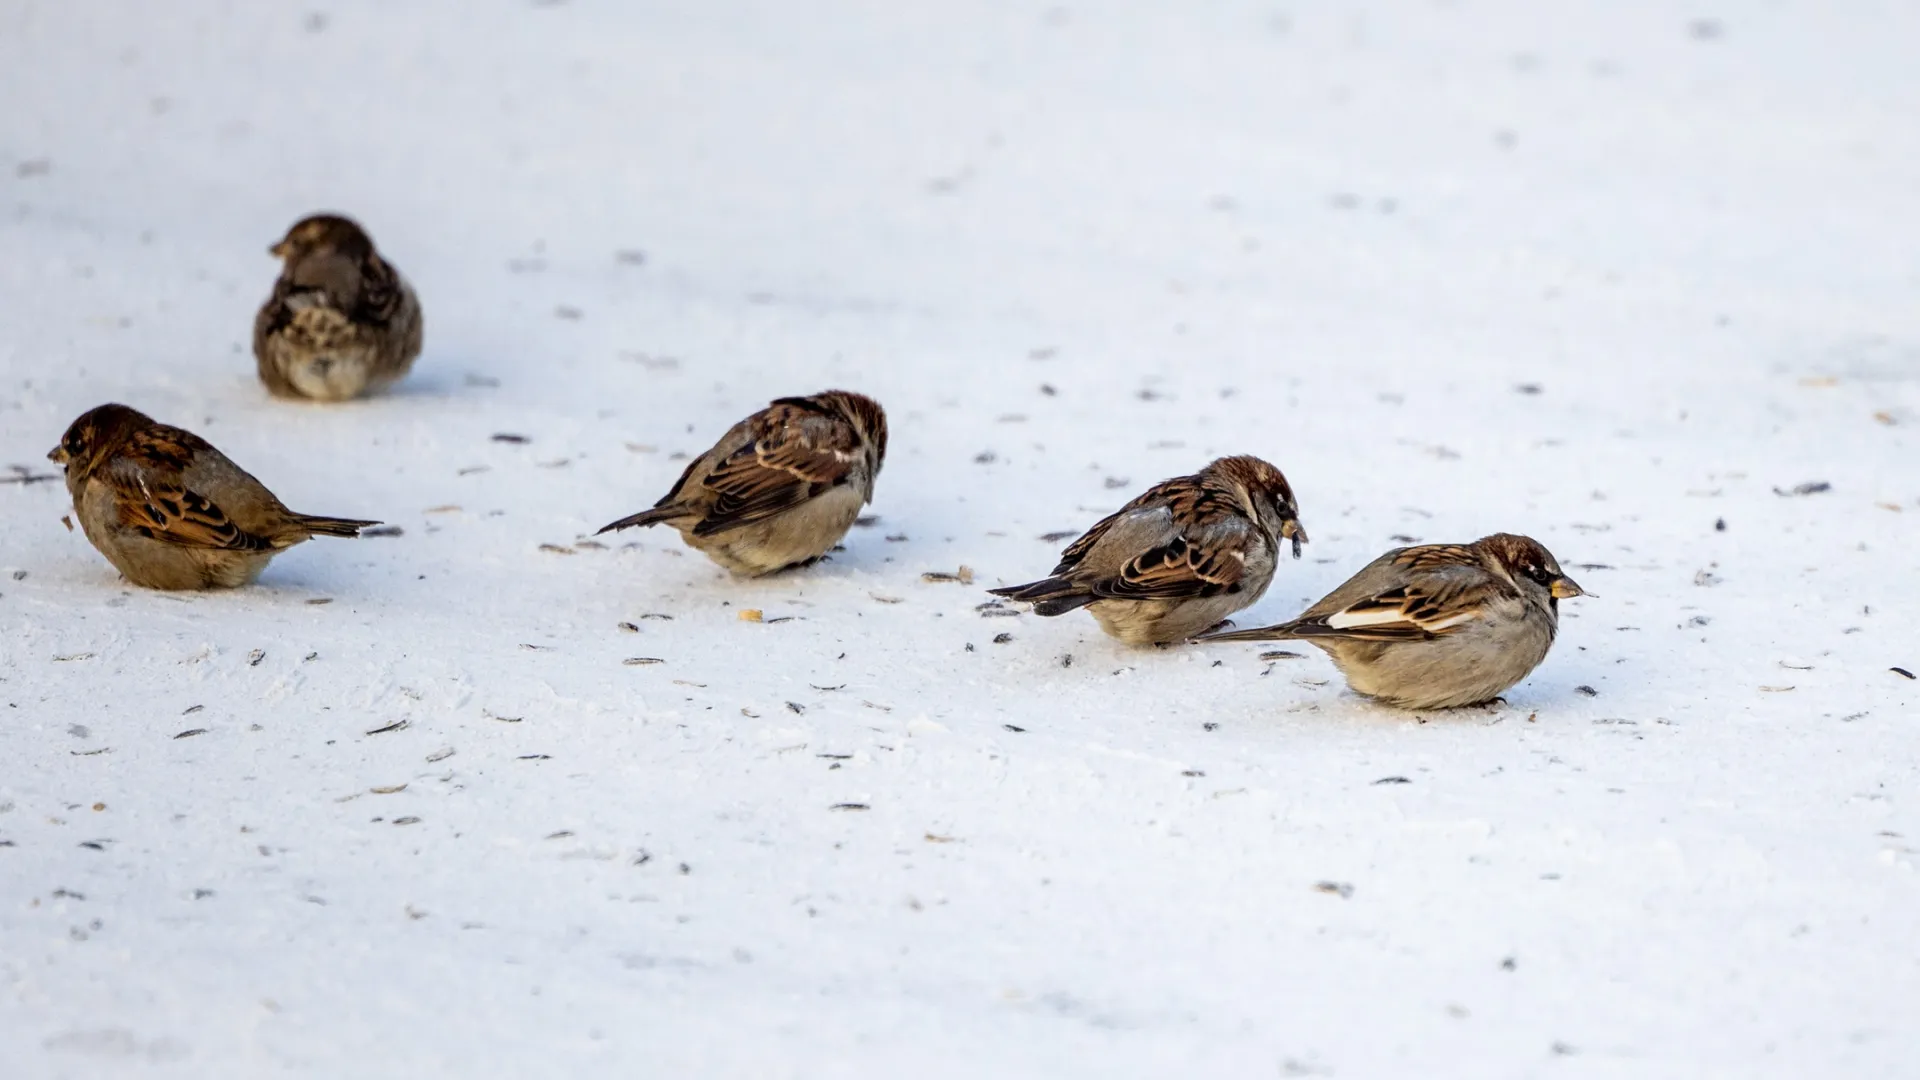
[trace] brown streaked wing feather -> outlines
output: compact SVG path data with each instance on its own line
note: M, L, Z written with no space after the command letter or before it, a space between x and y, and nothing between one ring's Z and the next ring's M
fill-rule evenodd
M112 489L121 524L148 538L184 546L226 550L269 550L275 546L267 539L241 529L211 500L184 487L135 482L127 484L127 476L111 473L102 478Z
M1428 639L1460 631L1474 619L1452 620L1461 613L1480 610L1494 600L1515 595L1512 586L1489 573L1472 550L1460 545L1429 545L1399 550L1389 564L1402 570L1403 583L1351 599L1336 594L1301 618L1285 625L1289 631L1302 636L1336 636L1359 640L1398 641ZM1341 617L1380 617L1382 621L1360 626L1331 626L1331 620Z
M402 292L397 274L376 254L371 254L364 261L361 268L362 284L360 294L351 309L351 318L356 323L382 325L392 322L398 313L402 303Z
M240 528L214 501L185 487L177 478L199 452L218 453L203 439L183 429L157 424L129 435L109 464L92 476L110 489L121 523L147 537L169 543L226 550L265 550L275 546L268 539Z
M1098 525L1067 551L1076 565L1118 519L1141 509L1164 505L1172 521L1181 523L1181 533L1170 542L1130 559L1116 578L1090 584L1094 595L1119 599L1169 599L1210 596L1237 588L1245 573L1244 551L1250 527L1233 492L1190 475L1161 482Z
M706 476L701 485L719 495L695 530L695 535L709 535L763 521L795 506L846 480L859 457L857 435L847 423L798 401L782 400L763 412L753 427L753 442L730 455Z
M1143 554L1130 561L1115 580L1094 584L1094 595L1119 599L1171 599L1212 596L1236 587L1245 575L1245 561L1221 547L1190 543L1183 537L1166 546Z
M1137 507L1147 497L1143 495L1129 503L1125 507L1101 520L1062 551L1059 561L1051 572L1051 576L1063 575L1076 568L1091 550L1107 533L1117 520Z

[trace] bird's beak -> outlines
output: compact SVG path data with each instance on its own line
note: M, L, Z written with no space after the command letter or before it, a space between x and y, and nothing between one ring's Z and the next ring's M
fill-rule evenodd
M47 459L53 463L64 465L68 462L69 458L68 454L63 446L57 446L47 454Z
M280 258L284 258L289 250L289 245L286 240L282 240L269 248L269 253L274 256Z
M1557 599L1566 599L1590 595L1569 577L1562 576L1555 579L1549 587L1551 596Z
M1298 520L1290 518L1283 523L1281 530L1281 538L1291 540L1293 557L1297 559L1301 557L1303 544L1309 541L1303 527Z

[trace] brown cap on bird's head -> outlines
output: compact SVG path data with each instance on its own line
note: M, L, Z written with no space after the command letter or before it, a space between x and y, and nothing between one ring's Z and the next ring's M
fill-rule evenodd
M1280 469L1261 458L1250 455L1235 455L1214 460L1202 470L1202 475L1215 477L1246 492L1246 497L1254 501L1253 511L1256 519L1263 517L1261 510L1265 508L1278 520L1278 538L1292 541L1293 556L1297 558L1301 555L1301 546L1308 538L1299 519L1298 506L1290 485Z
M59 443L47 456L49 460L80 471L82 475L89 471L94 459L109 450L127 433L152 425L155 421L139 411L117 403L109 403L91 409L72 422Z
M1472 545L1494 559L1516 580L1525 578L1541 586L1556 600L1588 595L1578 584L1564 574L1553 555L1541 543L1523 535L1499 533L1482 538Z
M315 214L307 217L294 224L282 239L269 249L271 254L288 261L313 252L333 252L356 258L363 258L374 253L373 243L367 233L355 222L343 216L331 214Z
M884 409L876 400L860 393L843 390L827 390L814 395L815 399L830 406L849 422L863 431L874 446L876 463L883 462L886 454L888 431Z

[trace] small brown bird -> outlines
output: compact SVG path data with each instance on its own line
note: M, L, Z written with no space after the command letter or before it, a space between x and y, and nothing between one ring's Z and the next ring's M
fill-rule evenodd
M732 427L712 448L691 463L671 489L652 509L612 522L598 532L665 523L680 531L684 541L736 575L757 576L818 559L840 541L871 496L886 453L887 429L884 411L876 401L856 393L831 389L808 397L781 398Z
M315 535L353 537L376 522L301 515L287 510L267 488L200 437L182 429L160 423L125 405L103 404L75 420L48 459L65 466L67 485L86 537L129 581L146 587L171 590L242 586L256 579L274 555Z
M1425 545L1389 550L1296 619L1279 625L1205 636L1201 641L1305 640L1327 652L1355 692L1409 709L1440 709L1488 702L1529 674L1544 659L1557 633L1558 600L1586 595L1541 544L1523 535L1495 534L1465 545Z
M1099 523L1064 550L1052 576L1029 584L989 590L995 595L1033 603L1036 615L1056 616L1085 606L1108 634L1134 646L1183 641L1257 601L1271 582L1282 540L1290 540L1296 559L1306 538L1291 488L1279 469L1255 456L1235 456L1218 459L1197 473L1160 482Z
M405 376L422 349L422 313L414 291L395 269L377 253L370 238L355 222L340 216L321 214L302 219L269 251L284 260L283 271L255 320L253 344L260 379L275 396L335 402L378 391Z

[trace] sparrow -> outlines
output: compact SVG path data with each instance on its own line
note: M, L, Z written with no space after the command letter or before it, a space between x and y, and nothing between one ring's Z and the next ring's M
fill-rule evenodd
M992 594L1033 603L1035 614L1053 617L1085 606L1108 634L1131 645L1179 642L1220 623L1225 617L1257 601L1271 582L1282 540L1290 540L1295 559L1306 539L1291 487L1279 469L1256 456L1219 458L1195 474L1162 481L1098 523L1065 549L1050 577L1024 585L989 590Z
M187 430L160 423L125 405L106 403L75 419L48 459L64 466L67 486L86 537L130 582L150 588L172 590L241 586L256 579L274 555L315 535L350 537L379 522L302 515L288 510L268 489L207 442Z
M1543 660L1556 636L1559 600L1588 595L1562 571L1552 554L1530 537L1500 533L1466 544L1420 545L1389 550L1294 620L1274 626L1207 635L1201 641L1305 640L1327 652L1355 692L1408 709L1442 709L1488 702L1529 674Z
M422 315L416 294L398 272L377 253L371 240L359 225L344 217L320 213L297 222L269 252L283 260L283 271L256 317L253 344L259 378L275 396L337 402L379 390L405 376L422 347Z
M736 575L759 576L818 559L841 540L871 496L886 453L887 429L884 409L873 399L849 391L830 390L809 396L780 398L733 426L712 448L694 460L653 508L615 521L598 532L666 523L678 530L686 543Z

